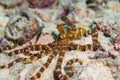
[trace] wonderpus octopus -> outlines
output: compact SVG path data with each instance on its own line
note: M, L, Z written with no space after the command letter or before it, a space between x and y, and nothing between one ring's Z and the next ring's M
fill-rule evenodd
M9 52L6 52L2 50L0 52L3 53L7 54L9 56L20 54L22 54L26 56L29 56L29 58L22 58L20 57L15 60L11 62L6 65L0 65L0 69L9 68L18 62L29 63L33 63L31 62L35 59L38 60L42 58L42 57L46 55L46 56L49 55L49 56L46 62L43 66L39 68L38 72L36 74L29 77L28 80L39 80L42 74L45 70L47 68L48 68L51 63L54 57L55 58L57 55L58 57L56 68L54 71L54 79L57 80L69 80L70 76L71 78L73 74L73 70L72 65L74 63L80 63L78 64L82 65L82 60L76 58L75 60L75 58L70 60L66 63L66 71L64 75L62 72L62 68L61 66L63 62L64 56L67 50L68 51L74 50L85 51L89 50L94 51L99 50L104 51L104 50L100 44L98 40L98 31L102 31L98 26L94 26L93 29L86 31L86 29L82 28L75 28L71 27L71 29L66 28L64 29L62 24L58 24L57 27L57 28L59 32L58 38L56 38L56 40L51 43L50 43L46 45L42 45L34 44L36 45L31 44L31 42L30 41L29 45L21 49L14 50ZM93 44L81 45L75 44L69 41L76 40L77 40L84 36L87 36L90 35L92 36L92 40ZM38 53L34 54L29 51L38 51ZM7 49L9 50L8 46Z

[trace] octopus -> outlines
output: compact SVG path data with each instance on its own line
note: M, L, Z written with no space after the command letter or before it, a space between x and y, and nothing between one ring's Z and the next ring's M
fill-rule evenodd
M104 50L100 44L98 40L98 31L100 31L100 28L97 26L96 26L91 30L86 31L86 29L82 28L75 28L71 27L67 28L64 28L64 25L60 24L58 24L57 27L59 34L57 38L51 43L49 43L45 45L35 44L31 44L33 43L29 42L29 45L23 48L14 50L9 52L5 52L2 48L0 52L5 54L9 56L18 55L18 54L22 54L26 56L29 56L29 58L18 57L17 59L9 63L4 65L0 65L0 69L9 68L13 66L15 64L19 62L23 62L24 64L29 63L31 63L31 65L35 58L35 60L39 60L44 56L49 56L47 60L39 69L35 74L30 76L28 79L29 80L38 80L42 77L42 73L48 68L52 61L56 56L58 56L57 63L56 67L53 73L54 73L54 79L57 80L69 80L69 78L73 76L73 69L72 67L73 63L79 63L81 65L83 64L82 60L81 60L78 58L74 58L70 60L66 63L66 69L65 74L63 74L62 69L62 65L65 54L68 51L74 50L85 51L92 50L90 51L95 51L99 50L104 51ZM88 36L91 34L93 43L92 44L82 45L75 44L70 41L74 40L77 40L84 36L86 37ZM31 53L30 51L39 51L35 54ZM9 50L9 48L6 49Z

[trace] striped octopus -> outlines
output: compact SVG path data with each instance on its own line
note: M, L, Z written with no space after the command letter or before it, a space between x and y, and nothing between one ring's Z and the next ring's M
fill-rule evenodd
M66 65L66 69L67 69L65 74L62 73L62 68L61 66L63 62L64 56L67 50L68 51L74 50L85 51L89 50L93 51L100 50L104 51L104 50L101 46L98 40L98 31L101 30L99 27L95 26L92 30L88 31L85 30L87 29L81 28L72 28L74 27L64 29L62 24L58 24L57 27L57 28L59 32L58 38L54 41L52 43L48 43L47 45L34 44L34 45L29 42L29 45L21 49L19 49L8 52L5 53L5 51L1 49L0 53L4 53L8 55L9 56L17 55L18 54L22 54L26 56L29 56L29 58L22 58L20 57L13 61L5 65L0 65L0 69L9 68L13 66L15 64L19 62L28 63L32 63L33 60L36 59L38 60L42 58L43 56L47 55L49 56L46 62L46 63L43 64L43 66L41 66L36 74L29 77L28 79L31 80L38 80L43 76L41 76L44 71L48 68L54 58L58 55L58 58L56 67L54 71L54 79L57 80L69 80L69 78L73 76L73 69L72 64L75 63L80 63L78 64L82 65L82 60L75 58L77 59L72 59L67 62ZM77 40L84 36L86 37L88 36L91 35L92 37L93 44L81 45L75 44L69 41L76 40ZM39 51L38 53L34 54L29 51ZM10 48L8 47L5 49L10 50Z

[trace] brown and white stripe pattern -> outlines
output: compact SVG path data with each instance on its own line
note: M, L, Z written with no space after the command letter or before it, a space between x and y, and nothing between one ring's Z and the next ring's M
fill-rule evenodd
M79 46L79 50L82 51L92 50L93 51L100 50L104 51L104 50L100 44L98 40L98 32L100 29L99 30L96 26L91 32L89 31L88 30L85 34L85 36L91 35L92 36L92 40L93 44L91 45L92 44L82 45Z
M49 55L47 62L46 60L46 64L45 62L44 64L38 71L35 75L30 77L30 80L37 80L38 79L39 80L41 76L41 74L45 71L46 67L47 69L48 67L52 61L54 57L55 58L57 56L58 52L56 49L51 55L50 53L50 57Z
M72 64L77 62L81 65L82 65L82 61L78 59L73 59L69 60L66 64L67 71L66 74L67 75L70 77L72 77L73 73L72 66Z
M104 50L100 44L98 40L98 31L102 31L101 28L95 27L97 28L93 29L91 34L92 36L93 45L93 49L94 51L99 50L105 51Z
M19 62L28 63L32 62L32 59L30 58L19 58L15 59L15 60L4 65L0 65L0 69L10 68L11 67L17 63Z
M93 51L100 50L104 51L104 50L100 44L98 40L98 32L100 29L99 30L96 26L94 29L90 31L87 31L82 35L86 37L89 35L90 35L92 36L92 40L93 44L81 45L76 44L72 43L69 44L69 48L72 50L73 48L73 50L76 49L80 51L85 51L89 50Z
M13 49L19 46L19 44L14 44L14 46L10 47L12 46L1 47L0 45L0 53L4 52L4 51Z
M41 53L40 51L39 53L35 54L30 53L30 51L31 49L28 49L28 47L26 47L23 49L15 50L9 53L8 52L8 56L16 55L22 53L25 55L30 56L29 58L19 58L5 65L1 65L0 68L1 69L8 68L12 67L15 63L19 62L28 63L32 62L35 58L36 57L38 59L42 58L45 54L46 55L50 54L51 50L47 48L49 47L47 45L47 47L43 45L42 47L42 51L43 50L45 51ZM33 48L32 49L33 50L37 50L41 49L39 47L41 46L39 45L35 45L31 47L35 47ZM39 48L39 49L38 49L38 48Z
M85 45L78 45L78 50L81 51L86 51L90 50L93 51L93 45L89 44Z
M17 59L11 62L6 65L0 65L0 69L2 69L9 68L15 64L24 60L23 58L17 58Z
M43 51L47 50L51 50L51 48L47 45L31 45L29 46L28 46L24 48L15 50L9 53L6 54L9 56L13 56L14 55L21 54L21 53L27 56L31 56L34 55L29 52L32 51L41 51L45 50Z
M31 61L37 57L39 59L43 57L45 55L46 55L50 54L49 58L48 58L47 62L43 65L35 75L30 77L30 80L35 80L40 79L41 75L44 71L49 66L53 59L58 53L59 55L59 56L56 69L55 72L55 73L59 80L68 80L69 78L70 77L71 77L73 73L72 68L72 64L76 62L79 62L81 64L83 63L78 59L73 59L68 62L67 61L66 67L67 65L67 70L66 75L63 75L61 69L62 71L62 67L61 67L65 53L66 50L68 50L68 48L70 48L70 50L74 50L79 49L81 51L94 50L94 51L99 49L100 47L100 45L98 41L98 29L94 28L96 29L93 29L91 33L89 32L88 34L86 31L85 36L86 36L90 34L91 36L92 34L93 45L87 44L89 45L73 45L75 46L69 45L68 46L68 41L71 41L69 40L65 42L65 39L67 38L62 38L64 39L51 43L53 44L43 45L31 45L31 44L28 46L22 49L11 51L13 52L8 53L8 56L17 55L17 54L21 54L21 53L27 56L30 56L30 58L25 59L21 58L23 59L20 58L19 60L19 58L14 61L9 63L6 65L4 65L0 66L1 69L5 68L9 68L15 64L15 63L20 62L21 62L21 61L26 63L26 62L30 60ZM38 51L42 52L42 54L40 53L35 54L31 54L30 51ZM51 53L49 52L53 52L54 53L49 54ZM69 47L70 46L72 46L73 47ZM84 35L83 33L82 36ZM53 51L54 50L56 51ZM61 52L58 52L59 51Z
M56 69L55 72L56 77L57 76L59 80L66 80L70 77L67 75L63 75L61 69L62 71L62 67L61 67L65 53L65 50L64 50L60 52L59 55L59 56Z
M98 30L97 29L93 29L91 35L92 35L93 47L94 51L97 50L98 50L100 43L99 45L98 38Z
M65 53L65 51L61 51L63 52L59 55L57 66L55 72L55 77L56 75L58 79L61 80L68 80L71 76L72 78L73 73L72 68L72 64L77 62L80 63L81 66L82 62L82 61L78 59L72 59L67 62L66 66L67 70L65 75L63 75L61 69L62 71L62 67L61 67Z
M85 45L81 45L73 43L69 43L68 49L69 51L72 50L85 51L89 50L93 51L93 45L89 44Z

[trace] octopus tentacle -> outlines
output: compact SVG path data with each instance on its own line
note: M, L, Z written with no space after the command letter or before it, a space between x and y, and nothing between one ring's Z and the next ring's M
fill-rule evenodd
M53 53L54 54L50 54L50 57L49 55L47 62L46 60L46 64L45 62L44 64L34 76L30 77L30 80L36 80L40 78L42 73L43 73L46 68L48 68L48 67L52 61L54 57L57 57L55 56L59 53L58 52L56 49Z
M27 63L32 62L35 58L36 57L38 59L42 58L44 55L48 55L50 51L51 50L46 48L47 49L48 50L41 49L44 50L44 53L30 54L29 52L30 50L26 47L27 48L11 51L13 52L8 53L8 56L15 55L20 54L18 53L23 53L23 54L28 56L28 55L31 57L27 58L18 58L15 60L11 62L6 65L2 65L1 64L0 69L8 68L12 67L15 63L20 62ZM40 50L38 48L40 45L39 46L37 45L32 46L36 48L33 50ZM41 47L44 48L46 47L44 46Z
M81 65L82 65L82 61L78 59L73 59L69 60L66 64L67 72L66 70L66 75L69 75L67 76L72 77L73 73L72 68L72 64L77 62Z
M97 50L99 46L98 37L98 33L97 29L93 29L95 30L92 30L92 36L93 46L94 50Z
M28 46L24 48L15 50L9 53L6 54L9 56L11 56L16 55L21 53L27 56L35 56L29 52L32 51L40 51L45 50L43 51L47 50L51 50L48 45L31 45L29 46Z
M15 44L13 47L9 46L4 47L4 48L0 46L0 53L3 53L4 51L13 49L19 46L17 45L19 44Z
M17 59L11 62L6 65L2 65L1 64L0 69L9 68L18 62L20 62L25 59L21 58L17 58Z
M63 68L61 67L65 53L65 50L63 50L59 55L59 56L56 69L55 72L55 73L58 78L58 79L63 80L67 80L68 78L68 76L62 74L61 69Z
M98 29L94 28L96 29L92 30L92 35L93 47L94 51L98 50L99 49L103 51L104 51L104 50L100 44L98 40Z
M92 52L93 48L93 45L89 44L85 45L80 45L79 47L79 51L84 51L91 50Z
M57 28L60 33L59 36L58 40L55 41L46 45L32 45L30 42L29 46L23 47L25 48L15 50L10 52L11 53L7 53L8 56L16 55L18 54L22 54L29 57L30 58L19 58L11 62L6 65L2 65L1 64L0 69L7 68L9 68L15 64L15 63L20 62L27 63L31 62L30 63L37 59L38 60L42 58L44 56L49 55L48 59L47 59L46 63L43 64L36 74L31 76L30 79L31 80L37 80L41 78L41 74L45 71L46 67L47 69L51 63L53 59L54 58L58 55L59 55L58 57L57 64L54 74L55 74L55 78L57 78L57 80L67 80L71 77L73 76L72 64L77 62L81 65L82 65L82 61L78 59L72 59L67 62L66 65L67 70L65 75L63 74L61 70L62 70L62 66L60 65L62 65L64 56L66 51L69 50L75 50L77 49L81 51L85 51L89 50L94 51L99 50L97 49L103 50L98 40L98 31L102 30L101 29L97 27L96 27L90 31L85 31L87 30L83 28L73 29L71 27L70 31L69 29L67 30L63 30L65 29L61 26L63 25L57 25ZM91 35L92 37L93 44L82 45L74 44L69 43L70 41L79 39L83 36L88 37L86 36ZM31 51L39 51L39 52L35 54L31 53ZM2 50L4 49L0 48L0 52L2 52ZM10 49L11 48L6 48L6 50Z
M73 74L72 68L72 64L77 62L81 64L82 64L82 61L78 59L72 59L68 61L66 65L67 71L65 75L63 75L61 69L62 71L62 66L61 68L62 63L65 53L63 50L62 53L59 57L58 60L57 69L55 71L55 76L57 76L59 80L68 80L70 76L71 78Z

